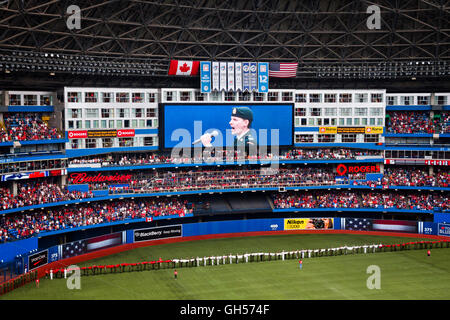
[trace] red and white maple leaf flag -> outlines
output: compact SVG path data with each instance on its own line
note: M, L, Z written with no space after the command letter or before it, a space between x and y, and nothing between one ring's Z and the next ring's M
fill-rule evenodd
M199 61L189 61L175 60L171 60L168 75L175 75L194 76L199 74Z

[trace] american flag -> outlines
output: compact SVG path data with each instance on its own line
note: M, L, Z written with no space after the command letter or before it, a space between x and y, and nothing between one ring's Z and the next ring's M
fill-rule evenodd
M270 63L269 66L269 77L287 78L292 77L296 77L297 67L298 67L298 63Z
M368 231L372 230L372 220L370 219L356 218L346 218L345 221L345 229L348 230Z
M63 253L63 259L66 258L72 257L83 254L87 252L86 248L87 246L85 241L84 240L80 240L80 241L73 242L66 244L65 243L62 247Z

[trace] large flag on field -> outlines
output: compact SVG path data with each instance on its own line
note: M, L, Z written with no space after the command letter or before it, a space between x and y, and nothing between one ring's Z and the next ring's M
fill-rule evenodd
M171 60L168 75L172 75L191 76L195 76L199 74L199 68L200 62L198 61L191 61L175 60Z
M287 78L291 77L295 77L297 72L298 63L270 63L269 66L269 77Z

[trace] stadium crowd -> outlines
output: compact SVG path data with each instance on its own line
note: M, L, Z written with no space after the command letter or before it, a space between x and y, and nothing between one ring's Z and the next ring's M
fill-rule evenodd
M441 134L450 133L450 112L443 112L439 114L439 116L432 119L428 111L388 111L388 121L386 121L386 133L405 134L412 134L416 133L431 134Z
M385 167L384 174L382 180L382 186L410 186L419 187L423 186L438 187L449 187L449 174L447 170L439 169L435 169L434 174L429 174L429 171L424 169L416 168L388 167Z
M192 156L194 157L175 156L153 153L139 154L141 153L122 155L110 155L90 157L83 157L70 160L69 165L75 166L81 164L100 164L103 166L126 166L156 164L187 163L195 163L205 161L232 161L241 159L236 151L232 152L225 149L218 152L212 156L205 158ZM330 160L357 159L357 157L369 157L382 158L380 151L370 150L357 150L342 148L330 149L332 148L316 149L306 149L294 148L294 149L281 152L278 157L269 153L258 157L246 157L250 160Z
M59 139L63 138L56 128L51 128L44 122L39 114L31 113L18 113L16 114L4 114L3 121L5 127L0 129L0 139L2 142L35 140Z
M81 192L77 191L69 192L66 187L63 188L56 184L44 181L40 181L38 182L30 182L18 184L17 195L14 196L9 189L4 187L0 188L0 194L1 200L0 204L2 210L12 209L27 206L64 201L94 197L91 192Z
M193 212L194 205L186 200L172 199L147 199L145 200L125 200L113 202L95 202L88 204L84 204L70 208L65 207L47 210L39 212L32 212L4 215L0 217L0 241L3 242L27 238L46 232L99 224L125 220L126 219L140 219L140 218L187 214Z
M274 194L273 202L276 209L297 208L382 208L386 209L390 208L395 209L433 210L434 208L438 208L442 210L450 210L450 199L447 195L395 193L389 192L378 193L376 192L354 192L334 191L332 192L320 192L284 193Z

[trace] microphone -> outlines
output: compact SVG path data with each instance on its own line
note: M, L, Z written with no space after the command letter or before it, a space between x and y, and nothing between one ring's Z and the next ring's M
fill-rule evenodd
M202 137L209 136L214 137L218 136L219 132L216 130L215 130L210 133L205 133L207 134L202 135ZM196 140L191 144L196 144L201 143L201 138L200 138Z

